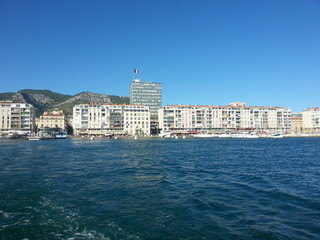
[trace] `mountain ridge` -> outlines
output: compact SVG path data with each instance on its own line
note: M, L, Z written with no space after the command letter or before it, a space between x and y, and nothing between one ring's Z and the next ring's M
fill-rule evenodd
M46 111L50 111L54 109L64 110L65 115L71 115L73 106L82 103L98 103L121 104L129 104L129 97L120 96L103 94L86 91L73 95L68 95L55 92L48 90L23 89L14 93L15 92L10 92L0 93L0 100L8 100L14 102L22 102L31 104L35 107L36 111L36 116L40 116L42 114Z

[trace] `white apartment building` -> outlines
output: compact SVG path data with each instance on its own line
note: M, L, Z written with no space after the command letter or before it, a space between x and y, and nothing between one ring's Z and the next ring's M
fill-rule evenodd
M80 104L73 107L73 126L75 135L84 134L104 134L108 133L117 134L140 135L150 135L150 116L149 107L140 105L110 104Z
M27 132L31 132L34 130L35 122L35 112L34 108L31 104L25 103L14 103L10 101L0 101L0 131L3 132L21 132L19 133Z
M159 115L159 129L168 130L179 132L188 131L202 131L237 130L266 131L286 131L290 130L291 124L291 110L286 108L274 107L250 107L245 105L245 103L232 103L228 106L215 106L173 105L169 105L161 108L158 113Z
M320 132L320 107L316 107L318 108L308 108L308 109L303 111L302 114L303 130L307 132Z

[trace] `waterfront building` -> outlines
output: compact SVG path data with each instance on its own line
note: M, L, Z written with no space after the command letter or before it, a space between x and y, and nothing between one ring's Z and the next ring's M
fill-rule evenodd
M14 103L11 101L0 101L0 131L5 133L6 132L17 132L18 134L22 134L33 131L35 126L35 111L34 107L30 104L26 103Z
M292 113L291 120L291 131L297 133L301 133L303 130L303 124L302 113Z
M143 135L150 135L150 114L148 106L137 105L115 104L80 104L73 107L73 129L75 135L86 134L110 134Z
M160 83L148 82L143 82L139 79L135 79L130 85L130 104L137 104L147 106L149 106L151 117L157 119L158 113L158 108L159 110L162 106L162 84Z
M55 110L51 112L44 112L36 121L38 129L51 128L60 128L61 130L65 130L66 128L66 120L62 110Z
M320 107L315 107L317 108L309 108L303 111L302 112L303 126L303 130L306 132L320 132Z
M169 130L179 133L184 133L192 131L235 131L239 130L252 131L283 131L281 132L289 131L291 127L291 110L286 108L276 107L250 107L243 103L232 103L228 106L217 106L183 105L170 105L163 107L159 110L159 128L163 130Z

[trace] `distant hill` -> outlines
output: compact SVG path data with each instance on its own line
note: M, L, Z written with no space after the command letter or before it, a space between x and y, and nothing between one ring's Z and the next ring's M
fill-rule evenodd
M82 103L100 103L121 104L129 104L130 100L129 101L129 97L125 97L109 95L93 93L89 92L83 92L73 96L65 101L60 103L56 105L56 108L58 108L64 111L66 115L71 114L72 114L72 110L75 105Z
M74 105L81 103L99 103L122 104L129 104L129 97L114 96L110 95L93 93L89 92L84 92L74 95L75 96L57 93L49 90L39 90L25 89L19 91L15 93L0 93L0 100L10 100L14 102L23 102L31 104L35 107L37 117L44 113L42 112L49 111L55 109L63 110L66 115L72 114L72 110Z

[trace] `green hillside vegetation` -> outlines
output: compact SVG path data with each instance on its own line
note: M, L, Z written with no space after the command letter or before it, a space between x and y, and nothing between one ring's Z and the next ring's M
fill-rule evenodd
M6 93L0 93L0 100L10 100L15 93L8 92Z
M55 109L63 110L63 111L65 115L65 116L70 115L74 114L73 113L73 107L78 104L82 103L82 102L80 99L79 101L75 101L71 103L63 103L61 104L57 107L52 107L52 108L47 110L47 111L51 111Z
M110 97L112 102L116 104L129 104L130 102L128 97L123 97L110 95L109 97Z
M33 94L42 94L47 96L54 100L56 103L60 103L65 101L69 99L74 96L68 95L66 95L58 93L53 92L49 90L37 90L29 89L26 89L18 91L22 93Z

